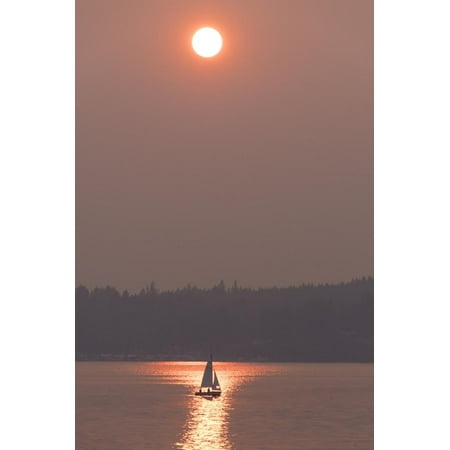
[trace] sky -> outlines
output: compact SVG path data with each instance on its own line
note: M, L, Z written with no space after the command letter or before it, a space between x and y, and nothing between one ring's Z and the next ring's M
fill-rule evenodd
M205 288L224 280L229 286L236 280L242 286L259 287L338 282L373 274L373 2L368 0L201 0L76 0L76 282L91 288L108 285L136 292L153 280L160 289L173 289L189 284ZM215 26L223 36L223 49L217 57L202 59L191 48L192 34L201 26Z

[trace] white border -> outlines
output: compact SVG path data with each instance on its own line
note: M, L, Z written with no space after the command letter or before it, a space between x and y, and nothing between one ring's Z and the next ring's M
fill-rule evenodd
M2 299L0 337L2 345L1 394L2 424L0 436L0 449L74 449L74 266L74 37L74 1L3 1L0 6L0 53L1 57L0 88L1 210Z
M376 0L375 7L375 304L375 449L437 449L450 448L448 425L449 385L448 356L449 300L448 287L449 229L449 122L449 5L449 1Z

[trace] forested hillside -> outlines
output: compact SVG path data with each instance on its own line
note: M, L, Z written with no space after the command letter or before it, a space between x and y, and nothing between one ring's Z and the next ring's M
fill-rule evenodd
M125 291L121 293L112 287L98 288L91 291L80 285L76 290L76 359L187 359L204 360L212 351L217 360L306 361L373 361L373 278L363 278L347 283L332 285L307 285L285 288L255 289L240 288L236 284L228 289L222 282L210 289L200 289L190 286L176 291L158 292L154 284L134 296Z

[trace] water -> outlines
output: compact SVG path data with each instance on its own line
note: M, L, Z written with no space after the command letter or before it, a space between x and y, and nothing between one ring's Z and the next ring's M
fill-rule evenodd
M223 392L221 397L210 400L192 395L200 382L205 362L77 362L76 367L76 450L200 449L205 450L231 449L246 450L295 450L373 449L373 364L235 363L216 362L215 366Z

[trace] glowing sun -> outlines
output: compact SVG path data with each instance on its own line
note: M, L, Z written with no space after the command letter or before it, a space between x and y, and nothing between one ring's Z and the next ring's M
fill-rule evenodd
M209 58L214 56L218 54L222 47L222 36L216 29L208 27L204 27L196 31L193 36L192 41L192 46L195 52L200 56L205 58Z

